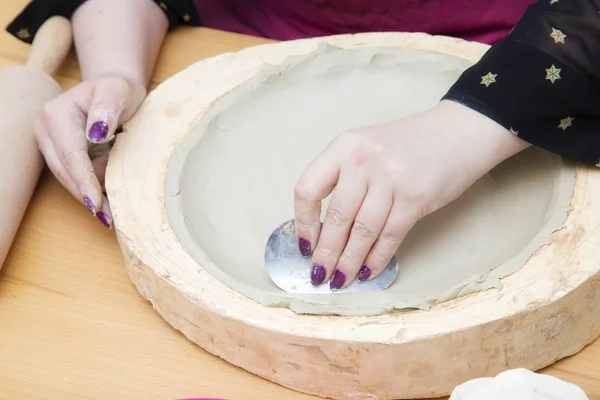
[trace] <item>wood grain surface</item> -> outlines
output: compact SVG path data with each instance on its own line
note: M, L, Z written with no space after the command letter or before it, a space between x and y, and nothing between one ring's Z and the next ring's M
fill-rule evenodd
M129 399L172 399L190 397L220 397L228 399L297 400L314 398L285 389L232 366L202 350L169 326L138 293L126 275L121 254L112 231L108 231L68 194L49 173L45 171L5 265L0 274L0 400L37 399ZM199 59L261 43L265 40L204 29L179 29L168 36L152 81L152 87ZM600 343L596 342L579 353L543 371L581 386L592 400L600 400ZM29 53L29 46L0 31L0 66L25 63ZM72 54L56 76L66 90L79 82L80 76L76 59ZM27 4L26 0L0 0L0 23L3 27Z

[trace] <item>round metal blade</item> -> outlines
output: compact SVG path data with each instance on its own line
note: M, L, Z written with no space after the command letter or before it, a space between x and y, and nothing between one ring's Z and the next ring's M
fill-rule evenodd
M267 273L277 286L288 293L305 294L315 294L363 292L371 292L386 289L395 281L397 274L397 261L395 255L383 272L371 280L364 282L360 282L356 279L345 289L332 291L327 283L321 285L317 287L313 286L310 279L311 263L311 257L303 257L300 252L296 235L294 220L290 220L277 227L271 235L265 249L265 262Z

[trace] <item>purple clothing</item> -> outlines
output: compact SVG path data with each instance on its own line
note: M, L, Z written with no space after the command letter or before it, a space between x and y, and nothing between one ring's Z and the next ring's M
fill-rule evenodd
M194 0L198 15L204 26L228 31L280 40L287 40L346 33L391 31L420 32L451 36L492 44L504 38L518 21L533 0L389 0L385 1L369 0Z

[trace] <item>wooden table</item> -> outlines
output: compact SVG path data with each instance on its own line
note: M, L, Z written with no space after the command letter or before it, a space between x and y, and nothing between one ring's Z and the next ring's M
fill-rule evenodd
M138 293L127 277L114 233L106 230L46 172L42 178L0 277L0 399L78 399L144 400L192 397L221 397L229 399L298 400L315 398L283 388L230 365L205 352L169 326ZM180 29L168 36L152 81L153 86L199 59L261 43L265 40L204 29ZM587 391L591 400L600 400L600 341L549 368L545 372L579 385ZM0 67L25 62L30 48L2 31L0 35ZM65 90L78 83L80 77L75 57L71 56L57 76ZM26 4L26 0L0 0L0 23L3 27Z

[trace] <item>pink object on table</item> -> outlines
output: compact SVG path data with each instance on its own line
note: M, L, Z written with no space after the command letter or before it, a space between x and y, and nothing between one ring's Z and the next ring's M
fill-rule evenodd
M452 36L485 43L492 44L506 36L524 13L528 5L536 0L352 0L195 0L198 15L204 26L228 31L281 40L286 40L346 33L391 31L420 32Z

